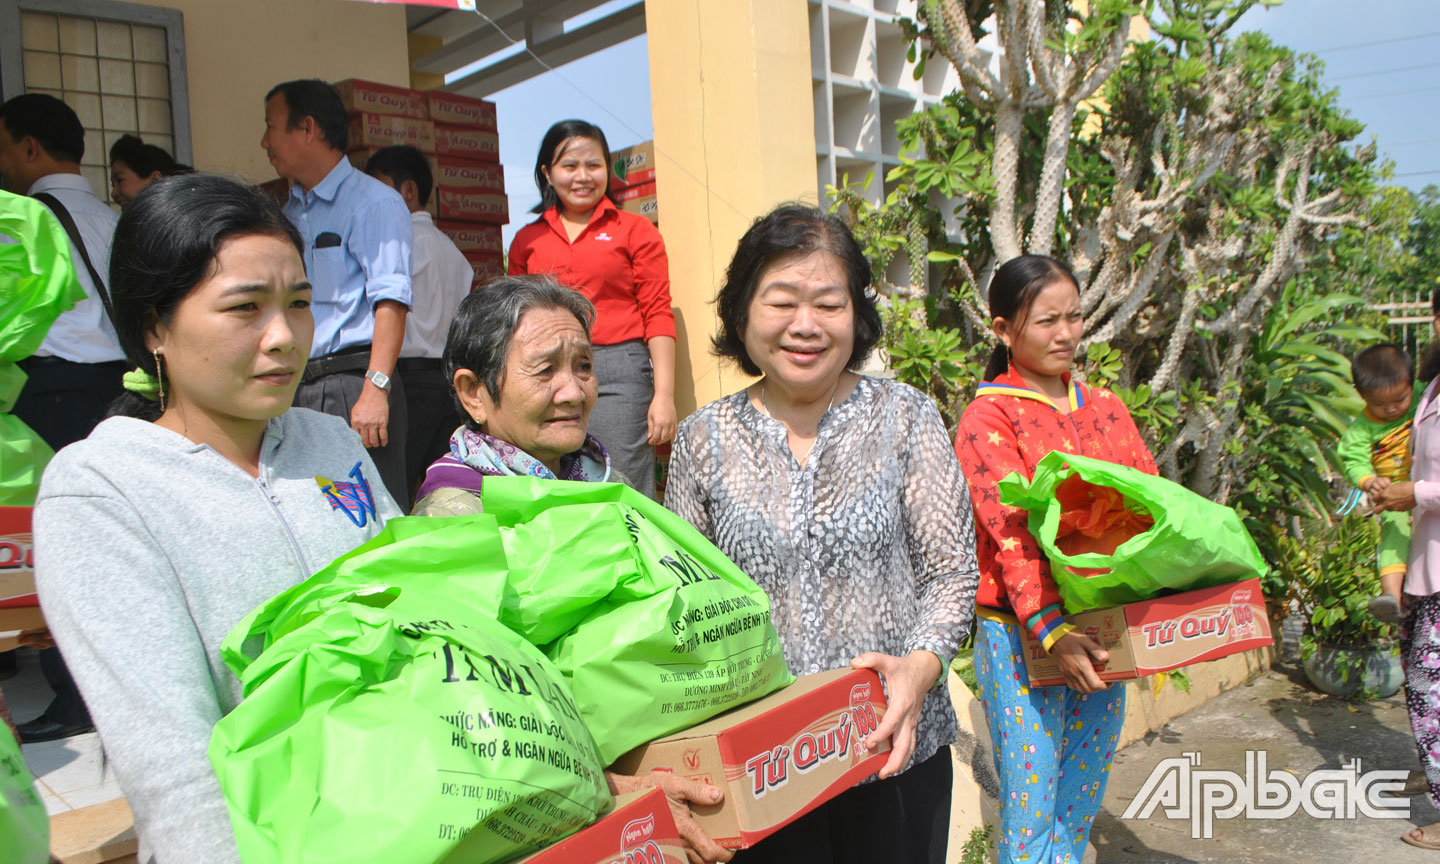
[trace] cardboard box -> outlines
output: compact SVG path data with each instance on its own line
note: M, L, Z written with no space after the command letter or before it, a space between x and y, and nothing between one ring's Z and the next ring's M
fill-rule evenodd
M518 860L513 864L686 864L687 856L664 793L657 788L644 792L620 796L611 810L590 826L530 856Z
M378 147L369 147L367 148L354 148L347 152L347 157L357 170L363 171L370 157L384 148ZM434 154L424 154L433 176L438 185L439 169L437 158Z
M613 199L618 205L628 201L645 197L655 197L657 192L656 185L653 181L628 187L611 193Z
M655 180L655 163L654 144L653 140L611 153L611 169L610 188L612 192Z
M618 202L619 210L638 214L643 216L656 225L659 225L658 197L653 194Z
M496 107L494 103L479 99L461 96L447 92L432 90L426 93L428 104L428 117L434 122L479 129L494 132L498 130Z
M429 119L425 92L351 78L340 81L334 84L348 113L369 113L399 116L423 121Z
M463 253L479 252L498 257L504 252L502 231L499 225L458 221L437 221L436 225L439 230L450 238Z
M841 669L800 677L789 687L686 730L645 744L616 760L614 769L625 775L664 770L722 787L726 796L720 805L693 808L697 823L719 844L728 848L747 848L878 771L888 757L888 746L874 751L863 750L861 742L883 719L886 702L878 675L869 670Z
M480 222L503 225L509 222L508 199L504 194L451 188L441 186L435 191L438 204L438 215L440 219Z
M138 840L134 828L132 811L125 798L116 798L101 803L57 813L50 817L51 854L64 864L128 864L137 861Z
M436 185L443 187L466 190L488 191L503 194L505 190L504 168L496 162L459 159L448 156L440 156L434 169Z
M0 651L12 650L18 646L18 637L23 633L45 629L46 624L40 609L35 585L31 525L32 507L0 507Z
M435 152L440 155L494 162L499 162L498 136L494 131L434 123Z
M1101 644L1111 656L1098 675L1105 682L1142 677L1274 644L1259 579L1249 580L1066 616L1066 620ZM1027 669L1031 686L1051 686L1064 683L1057 660L1047 654L1026 628L1021 628Z
M472 291L495 278L504 275L505 269L503 256L498 253L470 252L462 252L471 266L474 274L471 287Z
M348 149L379 148L396 144L413 146L425 153L436 153L436 131L433 123L427 120L420 120L397 116L365 112L350 115L349 140Z
M289 180L277 177L253 187L268 196L278 206L283 207L288 201L292 184Z

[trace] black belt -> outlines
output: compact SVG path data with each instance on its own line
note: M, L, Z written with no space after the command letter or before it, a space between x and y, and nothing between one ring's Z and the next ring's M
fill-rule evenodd
M307 383L322 377L343 372L365 371L369 368L371 347L367 345L329 354L308 360L301 383Z
M442 368L443 362L441 358L418 357L402 357L397 360L397 369L403 372L420 372L437 371Z

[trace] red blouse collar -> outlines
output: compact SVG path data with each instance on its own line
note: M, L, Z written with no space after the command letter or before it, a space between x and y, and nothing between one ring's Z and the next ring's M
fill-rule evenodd
M611 212L619 212L616 206L607 196L603 197L591 213L590 217L584 229L576 236L577 240ZM570 241L560 216L560 204L548 208L543 212L542 216L551 227L555 231L569 243Z

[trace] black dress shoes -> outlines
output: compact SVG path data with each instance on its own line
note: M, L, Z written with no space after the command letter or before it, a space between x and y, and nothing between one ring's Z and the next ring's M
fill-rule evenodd
M62 739L93 731L93 723L87 721L79 723L59 723L52 720L44 713L37 718L25 723L17 724L16 728L20 736L21 743L35 743Z

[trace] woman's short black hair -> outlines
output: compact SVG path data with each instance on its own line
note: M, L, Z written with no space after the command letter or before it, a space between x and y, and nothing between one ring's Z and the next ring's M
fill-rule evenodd
M301 79L281 83L272 88L266 96L266 103L277 94L282 95L288 110L287 129L293 129L301 125L306 115L313 118L323 138L330 147L343 153L348 150L348 120L344 104L335 88L327 82L319 79Z
M191 168L178 162L165 150L155 145L146 143L138 136L131 134L124 134L113 143L109 152L109 159L112 166L117 163L125 165L138 177L145 178L156 172L165 177L192 172Z
M755 221L741 238L726 272L726 278L715 300L720 320L720 331L711 339L714 356L731 359L750 376L763 374L745 350L744 339L750 305L762 276L776 264L802 258L820 250L832 254L842 265L854 314L854 346L847 367L852 370L861 368L882 335L882 321L871 286L872 276L868 260L843 221L812 206L796 203L782 205Z
M1064 262L1052 257L1040 255L1021 255L1007 261L997 269L991 281L988 304L991 318L1003 318L1016 328L1023 328L1025 320L1037 296L1050 284L1058 279L1065 279L1078 288L1078 281L1070 267ZM1009 369L1009 353L1004 343L996 343L983 376L985 381L993 381Z
M588 339L595 316L595 309L591 301L577 291L563 286L546 275L507 275L492 280L466 296L461 302L451 323L442 357L442 364L456 410L471 429L481 431L465 409L454 389L454 375L460 369L469 369L479 380L497 406L506 372L506 359L516 331L525 313L533 309L557 309L567 311L574 315Z
M375 152L366 162L364 172L372 176L378 172L389 178L397 190L407 180L416 183L418 204L423 208L427 205L435 184L433 173L426 158L417 148L407 145L390 145Z
M294 227L268 196L234 180L210 174L189 174L161 179L143 189L121 214L115 229L110 261L109 283L115 329L129 362L153 375L161 374L146 344L146 334L156 322L169 322L179 304L213 272L216 257L224 241L240 236L269 235L288 241L302 254L302 240ZM159 416L159 405L127 391L110 406L109 414L152 420Z
M572 138L587 138L597 141L602 151L606 166L607 189L604 196L609 197L608 182L611 156L606 137L600 127L586 121L577 119L567 119L553 124L542 138L535 166L534 178L542 200L530 212L541 213L559 204L557 194L545 175L546 169L550 168L556 157L556 152L564 142Z

